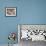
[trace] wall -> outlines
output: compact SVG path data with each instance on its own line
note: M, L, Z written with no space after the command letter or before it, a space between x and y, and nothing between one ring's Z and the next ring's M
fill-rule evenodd
M46 0L24 0L26 1L23 0L22 4L21 8L22 6L21 11L22 9L21 14L21 18L20 23L23 24L46 24L46 19L45 21L46 17Z
M18 24L46 24L46 0L0 0L0 44L7 44L8 42L7 35L8 37L9 32L16 32L17 33L18 32L17 27ZM6 17L5 14L5 7L16 7L17 9L17 16L15 17ZM17 43L17 40L16 41Z

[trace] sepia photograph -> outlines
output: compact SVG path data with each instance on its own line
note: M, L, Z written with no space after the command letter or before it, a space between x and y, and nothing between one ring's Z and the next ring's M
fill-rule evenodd
M8 7L10 8L6 8L6 14L5 12L6 16L16 16L16 8L12 7Z

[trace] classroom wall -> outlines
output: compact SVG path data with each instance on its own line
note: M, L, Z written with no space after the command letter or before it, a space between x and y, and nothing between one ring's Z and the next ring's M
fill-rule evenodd
M17 35L18 31L17 28L18 30L17 25L20 24L46 24L46 0L0 0L0 44L7 44L8 43L8 39L7 38L9 33L12 32L16 32ZM5 14L5 8L7 7L16 7L17 9L17 16L15 17L6 17ZM17 39L18 39L17 37L16 42L17 43L18 43Z

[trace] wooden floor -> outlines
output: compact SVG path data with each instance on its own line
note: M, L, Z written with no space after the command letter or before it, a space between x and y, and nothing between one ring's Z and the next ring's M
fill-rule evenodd
M36 41L32 42L31 40L25 41L27 40L22 40L21 39L20 44L19 46L46 46L46 42L42 41Z
M25 41L27 40L21 40L19 44L15 44L14 46L46 46L46 42L41 41L37 41L33 42L31 40ZM8 46L8 44L0 44L0 46Z

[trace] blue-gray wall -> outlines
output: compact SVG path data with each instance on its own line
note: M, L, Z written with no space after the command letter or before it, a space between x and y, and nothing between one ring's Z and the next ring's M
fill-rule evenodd
M8 39L7 39L9 32L16 32L17 33L18 32L17 27L18 24L46 24L46 0L1 0L0 3L0 45L2 43L3 44L8 43ZM15 17L6 17L5 14L5 7L16 7L17 9L17 16ZM17 43L17 40L16 41Z

